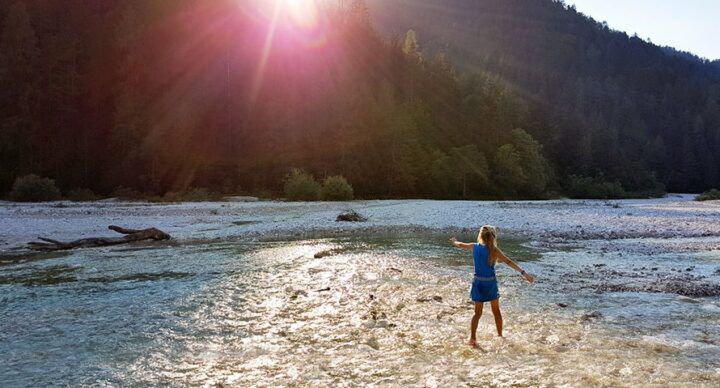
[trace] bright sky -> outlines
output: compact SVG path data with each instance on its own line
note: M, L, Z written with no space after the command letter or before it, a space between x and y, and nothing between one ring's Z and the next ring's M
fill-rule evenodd
M671 46L683 51L687 51L709 59L720 59L720 0L566 0L566 4L574 4L579 11L601 22L606 21L610 28L627 32L629 36L635 33L642 38L649 39L655 44Z

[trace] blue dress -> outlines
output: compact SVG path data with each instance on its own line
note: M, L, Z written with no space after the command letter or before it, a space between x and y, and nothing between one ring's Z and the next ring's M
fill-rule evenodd
M487 302L495 300L499 298L498 284L495 271L494 265L489 265L489 251L483 244L475 244L473 247L473 257L475 272L471 290L471 299L475 302Z

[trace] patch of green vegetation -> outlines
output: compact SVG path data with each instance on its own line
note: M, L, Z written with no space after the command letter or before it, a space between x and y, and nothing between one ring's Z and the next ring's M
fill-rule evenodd
M354 197L354 191L352 187L345 177L341 176L332 176L325 179L321 192L323 200L328 201L351 201Z
M284 178L284 193L288 200L295 201L316 201L320 199L322 187L315 179L312 175L300 169L295 168Z
M55 184L55 181L51 179L38 176L39 175L30 174L16 179L13 185L9 196L12 201L23 202L39 202L59 200L62 197L60 191Z
M569 177L569 184L567 189L567 193L571 198L582 199L616 199L625 198L629 195L622 186L619 181L607 181L601 176L597 177L577 176L574 175Z
M322 185L318 182L312 174L308 173L301 169L294 168L290 172L284 179L284 193L287 199L293 201L316 201L320 200L331 201L351 201L354 197L354 189L344 176L331 176L325 179Z
M710 190L705 192L699 195L695 198L695 201L703 201L720 200L720 190L716 189L712 189Z

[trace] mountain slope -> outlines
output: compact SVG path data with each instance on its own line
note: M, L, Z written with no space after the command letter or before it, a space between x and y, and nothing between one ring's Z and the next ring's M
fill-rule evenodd
M637 38L613 30L556 1L491 0L368 0L375 26L388 36L399 36L409 29L415 30L428 57L439 51L445 52L463 71L482 71L501 76L538 104L539 114L547 117L552 125L533 134L546 146L547 152L564 173L593 174L597 171L620 180L630 189L642 189L652 185L653 175L663 182L669 190L698 191L713 186L720 186L720 144L720 71L717 65L685 56L669 55L666 50Z

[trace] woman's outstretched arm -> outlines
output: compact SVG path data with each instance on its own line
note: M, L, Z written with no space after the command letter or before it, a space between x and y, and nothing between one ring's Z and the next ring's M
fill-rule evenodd
M496 261L503 262L513 269L522 274L529 283L534 283L534 277L526 272L516 263L511 259L506 256L503 252L498 249L494 251L497 256Z
M467 250L472 251L474 244L470 243L466 243L460 242L456 240L455 236L452 236L450 239L451 244L457 248L463 249Z

